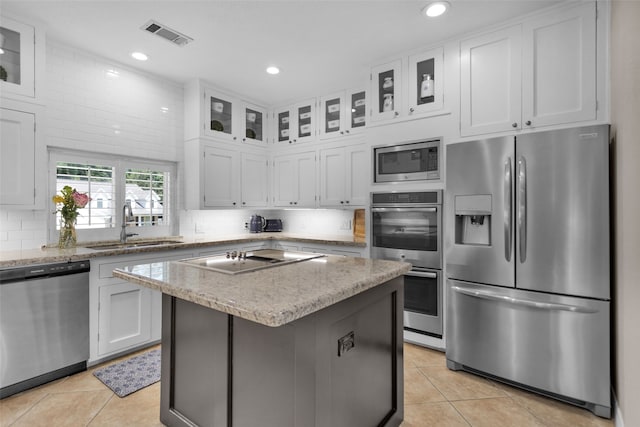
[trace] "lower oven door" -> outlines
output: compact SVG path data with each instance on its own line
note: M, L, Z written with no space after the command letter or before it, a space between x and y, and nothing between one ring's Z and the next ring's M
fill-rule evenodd
M404 325L405 329L441 338L443 330L442 287L441 271L414 267L411 271L404 276L404 289L405 293L404 310Z

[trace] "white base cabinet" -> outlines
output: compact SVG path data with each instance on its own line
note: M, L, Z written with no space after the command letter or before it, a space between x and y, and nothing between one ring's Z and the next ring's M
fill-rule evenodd
M95 364L159 341L161 337L161 292L127 282L113 277L113 269L132 265L175 260L193 257L193 252L182 250L161 253L126 255L91 259L90 286L90 355L89 364Z
M126 282L121 282L99 287L99 320L100 330L98 340L98 351L100 355L118 352L151 340L151 323L152 295L160 293L150 289Z

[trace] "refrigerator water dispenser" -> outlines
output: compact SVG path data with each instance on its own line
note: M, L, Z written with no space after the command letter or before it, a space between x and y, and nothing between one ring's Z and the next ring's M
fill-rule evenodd
M491 213L492 203L491 195L467 195L463 196L455 196L455 243L463 245L480 245L491 246L491 222L492 217Z

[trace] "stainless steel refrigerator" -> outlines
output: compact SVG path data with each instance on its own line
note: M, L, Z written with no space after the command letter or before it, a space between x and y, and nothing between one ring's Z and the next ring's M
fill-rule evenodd
M446 344L447 367L454 370L462 369L515 384L586 408L600 416L609 418L611 411L610 378L609 141L609 126L604 125L503 137L447 145L445 212L445 257L447 281Z

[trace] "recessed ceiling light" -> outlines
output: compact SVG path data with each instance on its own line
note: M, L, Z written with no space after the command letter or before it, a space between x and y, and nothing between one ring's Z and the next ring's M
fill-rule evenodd
M429 17L435 17L439 16L443 14L447 11L450 6L448 2L444 1L437 1L439 2L434 2L427 5L423 10L424 14Z
M266 70L267 73L274 75L279 74L280 71L278 67L273 66L269 66Z
M149 57L145 54L141 52L134 52L130 55L135 59L141 61L146 61L148 58Z

